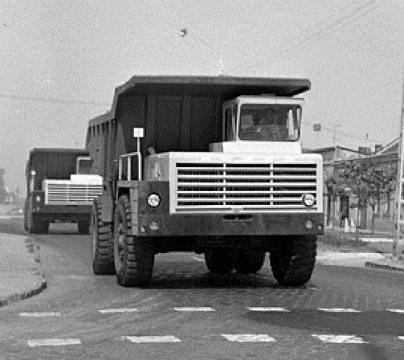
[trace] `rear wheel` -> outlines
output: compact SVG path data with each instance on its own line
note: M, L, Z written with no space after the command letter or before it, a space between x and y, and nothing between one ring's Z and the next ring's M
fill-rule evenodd
M114 224L114 255L116 274L118 283L123 286L144 286L150 284L154 265L154 248L152 239L148 238L142 238L131 235L131 211L129 199L126 195L120 197L115 213Z
M102 220L102 210L100 201L96 199L93 204L90 221L90 231L92 242L92 257L93 273L99 275L114 274L115 272L114 262L112 225L108 223L104 223Z
M264 263L265 259L265 251L259 250L240 250L237 254L235 267L237 272L241 274L254 274L259 271L262 267Z
M205 261L206 265L210 271L214 274L227 274L231 272L235 267L236 255L234 250L209 250L205 252Z
M273 247L270 252L270 258L271 268L274 276L280 285L289 286L302 286L310 280L314 268L316 255L316 236L291 236L276 240Z

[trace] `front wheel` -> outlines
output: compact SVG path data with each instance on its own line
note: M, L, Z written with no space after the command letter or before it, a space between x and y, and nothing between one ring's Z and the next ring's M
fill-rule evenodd
M211 273L216 274L227 274L231 272L235 267L236 255L234 250L207 250L205 253L205 262L207 266Z
M287 286L302 286L310 280L314 268L316 255L316 236L289 236L276 239L270 252L270 262L273 275L280 285Z
M235 267L237 272L241 274L254 274L258 272L262 267L264 263L265 259L265 251L259 250L240 250L237 254Z
M131 209L128 196L125 195L120 197L115 211L114 224L114 258L116 274L118 283L123 286L144 286L150 284L154 265L154 251L153 240L149 238L143 238L137 237L131 234Z
M90 220L88 219L84 220L78 220L77 224L78 228L78 232L81 234L89 234L90 228Z

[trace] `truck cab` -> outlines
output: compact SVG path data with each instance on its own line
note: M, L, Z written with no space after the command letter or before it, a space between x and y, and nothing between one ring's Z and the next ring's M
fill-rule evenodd
M300 99L263 95L261 96L240 96L223 104L223 122L222 142L214 143L210 146L210 151L217 152L229 152L240 153L251 152L284 153L288 152L293 153L301 153L301 147L299 142L302 111L304 100Z

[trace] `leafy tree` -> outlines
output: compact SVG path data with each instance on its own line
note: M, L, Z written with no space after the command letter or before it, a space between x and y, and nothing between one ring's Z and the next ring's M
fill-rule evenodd
M375 213L376 207L380 202L382 196L388 196L394 190L396 178L396 171L390 168L389 170L375 167L369 159L357 159L357 160L344 161L342 169L340 169L338 176L337 187L350 188L353 194L357 195L357 199L354 205L360 209L366 209L369 203L372 208L372 224L371 229L373 233L374 231Z

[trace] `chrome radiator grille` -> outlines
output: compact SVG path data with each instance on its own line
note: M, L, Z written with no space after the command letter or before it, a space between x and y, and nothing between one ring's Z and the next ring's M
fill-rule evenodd
M307 209L302 203L302 195L307 192L317 196L317 167L316 163L304 164L298 163L276 164L250 164L228 163L201 164L195 163L176 163L176 198L174 211L184 213L213 212L231 212L244 211L242 212L299 211ZM316 203L312 209L318 208Z
M60 183L62 182L52 183L45 183L45 204L52 205L92 205L94 199L102 194L102 185L84 184Z

